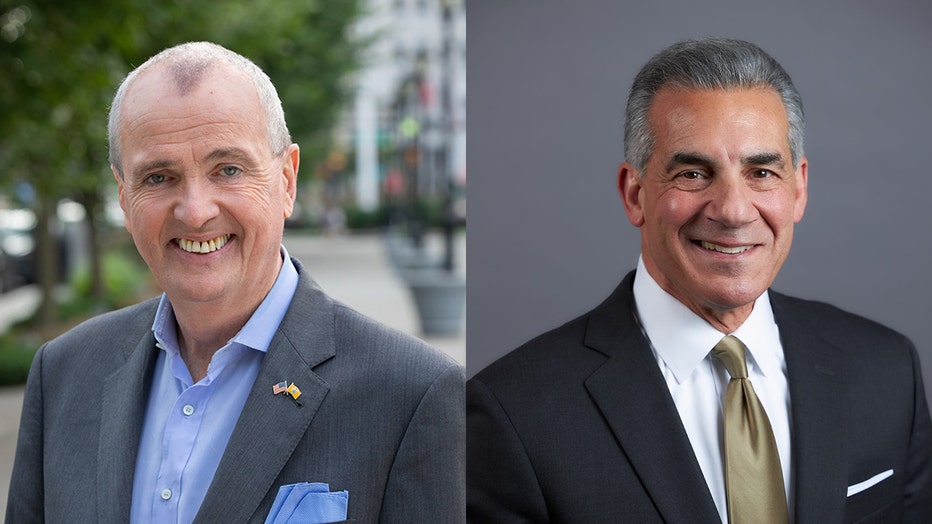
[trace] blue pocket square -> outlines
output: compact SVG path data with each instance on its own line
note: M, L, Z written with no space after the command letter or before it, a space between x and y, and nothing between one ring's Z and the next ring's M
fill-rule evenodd
M299 483L281 486L267 518L264 524L321 524L345 521L347 517L348 491L330 492L328 483Z

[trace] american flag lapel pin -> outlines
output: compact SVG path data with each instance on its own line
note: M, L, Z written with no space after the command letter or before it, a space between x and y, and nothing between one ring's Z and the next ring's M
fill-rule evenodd
M288 383L287 381L283 381L274 385L273 386L273 394L277 395L283 393L287 391Z

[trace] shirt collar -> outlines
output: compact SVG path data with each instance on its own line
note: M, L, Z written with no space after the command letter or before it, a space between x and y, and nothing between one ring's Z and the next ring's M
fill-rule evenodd
M643 265L643 259L639 258L633 289L638 317L655 353L671 371L678 383L683 383L692 373L724 335L660 287ZM748 367L755 366L765 376L783 372L783 354L777 326L773 318L768 292L766 290L755 302L751 315L734 333L748 348Z
M289 307L297 287L298 273L285 247L280 246L283 263L280 272L270 291L244 326L230 341L261 352L266 352L276 331ZM170 355L178 354L177 325L170 299L163 292L155 317L152 328L159 348L164 350Z

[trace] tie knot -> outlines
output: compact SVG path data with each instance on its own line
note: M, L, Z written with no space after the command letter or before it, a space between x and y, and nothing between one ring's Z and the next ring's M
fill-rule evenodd
M732 378L735 379L747 378L748 376L746 361L746 347L738 338L729 335L722 338L712 350L714 356L722 362Z

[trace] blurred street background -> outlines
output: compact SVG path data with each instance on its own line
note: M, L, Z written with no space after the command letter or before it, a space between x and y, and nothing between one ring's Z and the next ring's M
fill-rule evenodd
M286 223L285 245L328 293L371 317L419 337L465 364L466 185L466 33L464 0L260 0L223 2L223 10L207 0L169 1L112 0L64 5L15 0L0 2L0 186L0 513L5 509L26 371L38 346L88 317L159 294L124 228L107 159L106 122L110 101L122 77L159 50L185 41L212 40L250 58L266 71L279 91L293 140L302 147L296 214Z

